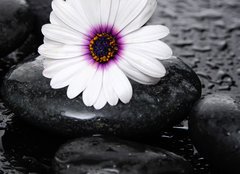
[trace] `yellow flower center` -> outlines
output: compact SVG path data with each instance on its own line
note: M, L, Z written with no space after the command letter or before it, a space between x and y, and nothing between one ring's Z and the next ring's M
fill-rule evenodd
M110 34L104 32L102 33L96 34L94 38L90 41L89 49L92 57L96 62L102 63L106 63L110 60L114 58L118 51L118 46L116 38Z

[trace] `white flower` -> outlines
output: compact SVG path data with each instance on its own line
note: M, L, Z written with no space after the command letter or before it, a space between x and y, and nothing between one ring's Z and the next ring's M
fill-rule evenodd
M67 93L68 98L73 99L82 93L82 97L83 101L86 106L93 106L97 109L101 109L108 103L112 106L117 105L119 100L125 104L131 101L133 90L129 78L141 84L150 85L156 84L166 74L166 70L159 60L171 58L172 54L171 48L160 40L169 34L168 28L161 25L151 25L143 26L151 17L157 5L156 0L58 0L53 0L52 5L53 10L50 16L50 20L51 24L47 24L42 27L42 32L45 36L44 40L44 44L39 47L39 53L44 59L44 68L43 75L48 78L51 78L51 87L55 89L63 88L68 86Z

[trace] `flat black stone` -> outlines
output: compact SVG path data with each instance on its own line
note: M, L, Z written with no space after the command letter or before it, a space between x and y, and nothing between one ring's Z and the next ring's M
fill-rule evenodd
M0 3L0 57L7 55L9 53L20 46L24 41L27 37L32 29L33 23L33 17L25 0L1 0Z
M61 147L58 151L55 156L54 165L54 169L57 174L71 174L75 173L80 174L87 174L85 173L94 174L98 173L101 174L188 174L192 173L191 167L186 160L179 156L165 150L142 145L120 140L108 138L94 137L84 138L77 140L71 142Z
M13 69L6 77L2 90L2 98L6 101L16 114L32 124L45 129L67 135L76 136L96 134L101 134L116 135L124 137L137 137L150 136L160 132L177 124L187 117L195 101L199 99L201 95L201 84L196 74L185 64L179 59L171 59L162 61L168 71L166 76L155 86L148 86L142 85L132 82L134 91L133 97L130 103L126 105L121 103L114 107L107 106L103 109L98 111L91 107L87 107L83 104L81 95L73 100L68 99L66 95L66 89L55 90L51 89L49 80L42 76L43 65L42 67L42 60L36 60L24 63Z
M217 171L217 173L234 174L240 174L240 109L240 97L237 97L225 94L215 94L207 96L198 102L192 111L189 124L191 135L195 145L199 152L208 158L212 165Z

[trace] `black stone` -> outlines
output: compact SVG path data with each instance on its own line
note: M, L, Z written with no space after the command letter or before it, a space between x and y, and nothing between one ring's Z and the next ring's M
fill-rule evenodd
M41 130L29 125L18 117L14 117L11 121L12 122L7 124L7 130L4 131L4 135L1 138L1 142L4 152L1 152L0 153L4 153L4 156L7 158L6 163L11 163L11 168L15 169L15 172L5 171L4 174L30 174L28 173L37 174L53 174L52 167L52 160L54 156L56 151L58 150L59 146L68 141L61 136L52 135L50 132L45 132ZM1 168L7 166L2 165L2 158L1 156L0 164ZM0 170L0 174L2 174L1 169ZM16 171L21 170L18 172Z
M27 0L30 6L30 9L34 15L36 19L35 24L35 30L38 34L42 36L41 31L42 25L49 23L49 18L51 10L52 12L51 4L52 0Z
M9 53L20 46L22 44L29 34L32 28L33 24L33 20L32 15L29 9L29 7L25 0L1 0L0 3L0 53L0 57L7 55Z
M124 137L141 137L153 135L167 128L169 128L177 124L187 117L195 101L199 99L201 95L201 84L196 74L185 64L179 59L169 59L162 62L166 66L167 74L156 86L148 86L142 85L132 82L134 91L133 97L130 103L126 105L121 103L114 107L106 106L101 110L97 111L92 107L87 107L83 104L81 95L73 100L69 100L66 95L66 89L54 90L50 88L50 80L43 77L42 72L43 68L42 64L42 60L36 60L24 63L13 69L6 77L2 90L3 99L7 102L14 112L27 121L41 128L57 132L67 135L76 136L98 134L118 135Z
M216 173L223 173L240 174L240 109L240 97L233 96L225 94L215 94L207 96L198 102L194 108L191 114L189 125L192 138L196 147L200 153L206 156L213 166L218 172Z
M84 138L77 140L71 142L61 147L58 151L55 156L54 165L55 172L58 174L74 174L72 173L83 174L89 173L94 174L98 173L101 174L133 174L190 174L192 171L190 165L183 158L165 150L137 144L130 142L108 138L94 137Z

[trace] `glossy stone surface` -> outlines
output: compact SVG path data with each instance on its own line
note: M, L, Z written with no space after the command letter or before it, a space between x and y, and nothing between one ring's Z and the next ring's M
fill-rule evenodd
M223 173L229 173L236 174L240 173L240 168L239 164L240 160L240 97L232 96L224 94L214 94L205 97L198 102L191 113L189 125L192 138L196 147L201 153L207 157L215 169Z
M191 174L192 172L190 165L183 158L165 150L143 145L116 139L96 137L91 137L89 138L84 138L77 140L75 140L61 147L56 154L54 159L54 165L55 173L60 174L71 174L75 173L82 174L90 173L94 174L98 173L111 174L115 174L119 173L124 174L166 174L170 173L175 174Z
M201 85L199 80L195 73L185 64L180 59L172 59L163 61L168 73L156 86L149 86L137 84L132 82L134 91L133 97L130 103L125 105L121 103L114 107L107 106L100 110L96 110L92 107L87 107L83 104L81 95L73 100L68 99L66 95L66 89L56 90L50 88L49 79L44 78L41 73L43 69L42 60L31 61L23 64L15 68L7 76L2 89L3 98L7 102L14 112L27 121L39 127L69 135L76 136L99 133L113 135L118 135L124 137L140 137L149 136L160 131L173 126L186 118L194 102L198 100L201 94Z
M20 46L27 37L29 34L32 28L33 24L32 15L30 12L29 7L25 0L1 0L0 3L0 57L4 56Z
M240 0L158 0L158 6L156 11L149 23L154 24L165 24L170 28L171 34L164 40L170 45L174 52L174 55L180 56L199 76L202 82L203 94L213 93L217 91L222 92L239 94L240 78L240 26L239 22L240 14ZM57 143L55 136L49 135L49 132L45 132L30 126L18 119L18 115L13 113L3 102L0 96L0 135L5 141L1 142L0 138L0 173L8 174L11 173L25 173L48 174L48 169L51 168L51 161L54 156L48 155L55 152L61 143ZM213 172L210 170L211 166L193 147L192 142L187 130L175 131L166 132L154 138L152 144L163 148L183 156L193 165L194 170L194 174L219 174L219 172ZM36 13L35 8L44 13L45 19L37 18L36 23L40 23L39 20L44 21L48 21L48 15L44 10L50 11L50 3L46 2L52 0L28 0L33 13ZM0 58L0 84L2 84L2 79L12 63L6 62L2 62ZM18 52L11 55L15 65L29 49L25 49L24 54ZM142 139L143 142L149 143L148 140ZM40 24L36 28L40 32ZM64 138L59 139L64 143ZM50 148L53 144L56 148ZM32 4L37 6L31 7ZM38 41L42 42L42 38ZM4 147L1 146L2 142Z
M0 124L1 128L7 126L7 130L0 130L2 137L0 144L2 144L0 154L0 165L3 169L2 170L8 174L11 172L16 174L22 173L47 174L53 174L52 168L52 161L54 158L55 153L59 148L61 146L70 141L61 136L57 136L49 132L40 130L33 126L28 125L28 124L17 117L12 118L12 114L10 110L5 109L1 116L8 117ZM175 128L157 135L151 140L147 139L141 139L141 144L148 144L154 147L159 147L166 150L182 156L191 163L196 173L203 174L209 174L209 167L205 160L194 150L192 143L187 130L182 128Z

